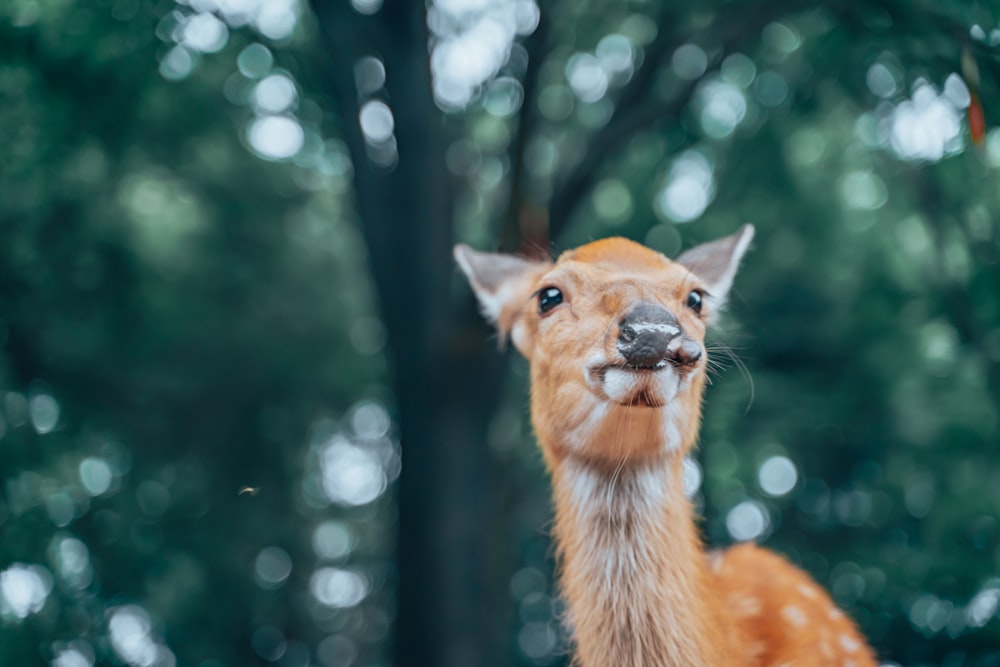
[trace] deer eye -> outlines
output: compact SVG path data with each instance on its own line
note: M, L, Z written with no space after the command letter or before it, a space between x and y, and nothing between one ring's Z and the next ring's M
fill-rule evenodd
M694 311L696 313L701 313L703 302L703 296L700 290L692 290L687 297L686 303L687 307Z
M554 287L548 287L540 290L538 294L538 303L539 313L544 315L563 302L563 295L561 291Z

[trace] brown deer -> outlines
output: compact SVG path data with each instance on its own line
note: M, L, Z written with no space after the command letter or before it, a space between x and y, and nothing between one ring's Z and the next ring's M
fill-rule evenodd
M575 647L574 660L581 667L778 667L874 667L875 657L856 627L809 576L774 553L748 543L706 554L682 480L682 461L697 443L706 373L705 332L724 304L740 261L754 234L749 224L731 236L687 250L676 260L622 238L603 239L563 253L555 263L480 252L459 244L454 252L486 315L530 362L532 422L551 476L556 514L554 529L563 595Z

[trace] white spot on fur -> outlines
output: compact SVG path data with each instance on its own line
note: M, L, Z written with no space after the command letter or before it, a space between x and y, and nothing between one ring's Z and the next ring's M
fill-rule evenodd
M801 626L805 624L807 620L806 615L797 607L793 605L790 605L783 608L781 612L782 616L791 624L797 626Z
M767 647L765 643L759 641L748 644L746 648L746 657L752 661L757 660L765 652Z
M838 608L832 607L828 612L828 617L834 621L838 621L844 618L843 614Z
M846 634L840 636L839 641L840 645L848 652L853 652L857 651L860 647L860 643L852 637Z
M713 550L707 554L707 558L709 566L712 571L717 573L721 571L723 565L724 557L723 553L717 550Z
M733 608L736 615L746 617L751 616L755 616L761 613L762 607L760 602L757 598L751 597L741 597L733 601Z
M817 592L810 586L806 584L800 584L798 587L799 592L807 599L815 599L817 596Z

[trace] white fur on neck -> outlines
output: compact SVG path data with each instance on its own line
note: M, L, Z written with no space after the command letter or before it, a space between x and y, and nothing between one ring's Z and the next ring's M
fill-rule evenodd
M560 509L560 538L571 541L560 545L564 560L565 590L585 591L585 599L568 599L568 620L576 627L582 620L600 618L606 626L596 634L591 626L586 634L608 644L598 652L617 658L616 667L647 665L668 655L672 659L661 664L695 665L700 658L686 615L697 593L697 576L687 567L695 562L670 558L661 552L666 539L685 549L684 535L670 535L670 531L690 524L690 507L685 499L681 479L675 479L669 456L655 463L623 467L612 474L571 458L563 461L560 480L568 492L570 507ZM642 653L648 646L656 646L656 656ZM670 517L683 518L680 525L670 521ZM636 629L644 627L642 639Z
M571 458L565 461L563 468L563 479L568 482L572 500L582 519L590 521L603 521L629 517L641 517L663 507L667 499L667 488L670 472L666 460L637 467L623 466L610 475L605 471Z

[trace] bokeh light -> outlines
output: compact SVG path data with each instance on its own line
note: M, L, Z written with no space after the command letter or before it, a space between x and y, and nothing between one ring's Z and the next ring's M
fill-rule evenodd
M351 0L353 6L356 11L368 15L376 13L382 6L384 0Z
M348 556L354 547L355 539L348 524L340 521L333 520L324 522L315 528L312 539L313 549L317 557L327 560L340 560Z
M58 650L52 662L52 667L93 667L94 661L92 650L73 647Z
M258 113L278 114L287 110L296 102L297 94L295 83L290 77L282 73L268 74L255 85L252 97L254 106Z
M730 136L736 129L746 116L747 108L746 100L739 86L722 81L714 80L708 82L699 89L700 120L703 131L709 136L716 139L723 139Z
M88 493L93 496L98 496L107 492L111 487L113 480L113 472L108 462L101 458L93 457L87 457L82 460L79 465L79 475L81 482Z
M760 539L770 526L769 514L764 506L758 502L751 500L746 500L736 505L727 512L725 521L726 527L733 539L737 541L746 541Z
M205 53L215 53L222 49L228 40L228 30L225 23L209 12L202 12L185 18L180 29L180 44L186 47L190 50Z
M52 589L52 581L48 571L41 567L16 563L0 572L0 614L11 615L17 619L24 619L30 615L41 611Z
M254 569L255 577L259 585L265 588L272 589L280 587L289 577L293 568L293 564L288 552L278 546L269 546L262 549L258 553L254 563Z
M372 502L384 492L387 482L385 473L375 452L357 445L342 436L335 436L326 447L322 455L323 488L327 496L331 501L347 505L362 505Z
M674 73L682 79L693 80L698 78L704 74L708 66L708 57L704 50L699 46L695 44L685 44L677 49L673 54L671 62Z
M385 67L382 61L375 57L371 56L367 56L358 60L354 69L355 81L358 93L361 97L373 94L377 92L384 86L386 74Z
M891 70L889 66L880 62L876 62L871 65L868 70L866 76L866 83L870 91L875 95L881 98L891 98L899 91L899 84L897 75Z
M431 56L435 100L446 110L459 110L468 105L479 92L480 87L496 75L507 61L515 38L533 32L538 22L538 8L534 0L502 0L486 3L476 0L436 0L431 5L428 21L434 39Z
M664 185L656 200L657 210L669 219L676 222L689 222L698 218L703 214L715 195L715 188L712 164L703 152L689 149L673 162Z
M247 132L248 141L255 152L265 159L278 160L288 159L296 155L304 145L305 135L301 126L293 117L278 115L268 115L255 118L248 127Z
M727 82L745 89L749 88L755 79L757 70L756 65L749 57L741 53L734 53L727 56L723 61L720 67L720 73L722 78Z
M29 403L29 415L33 426L38 433L43 434L51 432L58 424L60 412L60 407L56 399L50 395L43 393L31 396Z
M938 161L948 154L954 154L963 148L961 131L960 112L963 107L950 97L941 94L927 81L918 81L915 85L911 98L896 106L887 120L890 145L897 155L903 159L917 161Z
M614 33L604 36L598 43L595 50L595 55L604 71L608 73L609 77L619 85L629 79L634 69L635 49L630 37L620 34Z
M995 616L1000 604L1000 588L995 584L978 592L969 603L965 611L967 624L972 627L977 628L983 627L988 622Z
M798 472L794 463L788 458L784 456L773 456L764 461L758 472L758 481L761 488L768 496L777 497L786 495L795 487L798 480Z
M368 141L375 144L386 142L393 136L394 126L394 119L390 108L384 103L380 101L372 101L365 104L361 109L359 119L363 133Z
M368 595L369 584L363 575L355 571L331 567L325 567L317 570L312 576L310 586L312 593L319 602L329 607L346 608L357 606Z
M845 175L841 181L841 193L846 205L850 208L862 210L873 210L882 207L888 200L888 192L886 186L879 176L869 171L854 171Z
M49 552L49 559L62 582L71 589L78 590L83 589L90 585L93 579L93 571L90 561L90 556L88 548L80 539L64 534L57 534L50 543Z
M259 43L253 43L243 48L237 58L237 66L239 71L245 76L249 78L258 79L266 75L271 71L274 60L273 55L267 47Z
M148 614L142 607L135 605L127 605L109 610L108 627L108 638L115 652L123 662L134 667L174 667L176 661L170 649L158 642L154 636L151 620Z
M566 70L567 81L575 94L582 102L595 102L601 99L608 90L609 82L608 76L597 57L588 53L579 53L571 57L567 63Z

